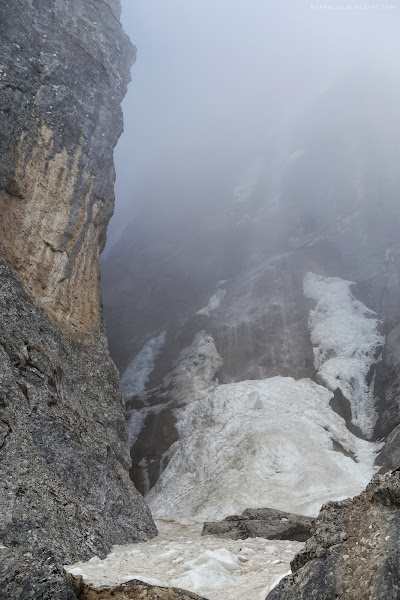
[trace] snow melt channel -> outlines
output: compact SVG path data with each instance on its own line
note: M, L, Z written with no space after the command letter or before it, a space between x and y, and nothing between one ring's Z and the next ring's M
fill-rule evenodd
M371 366L376 362L377 353L384 342L384 337L379 334L376 313L354 298L350 290L352 282L333 277L326 278L308 272L304 280L304 295L317 303L315 309L310 311L309 324L311 332L311 341L314 347L314 364L324 385L333 392L339 388L346 399L350 402L352 414L352 423L360 428L367 437L371 436L377 418L374 405L373 384L368 385L367 380Z

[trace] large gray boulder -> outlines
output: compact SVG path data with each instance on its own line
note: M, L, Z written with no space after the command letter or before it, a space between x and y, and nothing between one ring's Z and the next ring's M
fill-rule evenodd
M258 509L247 509L239 516L228 516L224 520L217 522L206 522L203 527L202 535L215 535L224 538L235 539L233 540L258 537L270 539L274 539L300 541L305 541L311 536L311 530L312 518L268 508L262 508Z

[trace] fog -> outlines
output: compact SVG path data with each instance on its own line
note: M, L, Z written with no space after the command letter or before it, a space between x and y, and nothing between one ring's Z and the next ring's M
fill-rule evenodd
M340 105L347 119L347 108L368 80L372 93L387 80L392 95L400 65L399 7L396 2L385 4L352 2L321 4L300 0L123 0L122 20L125 30L137 48L137 61L132 70L132 81L124 105L125 131L115 152L117 174L115 215L110 225L108 248L112 246L128 222L134 217L146 219L149 211L174 222L184 208L189 217L190 209L213 207L237 186L244 171L262 156L274 157L274 166L270 170L279 189L279 163L296 150L296 135L299 127L311 130L316 124L310 115L325 92L347 78L348 88L342 82L342 95L334 109L340 122ZM397 107L391 96L388 101L396 116ZM361 77L362 83L359 91L352 81Z

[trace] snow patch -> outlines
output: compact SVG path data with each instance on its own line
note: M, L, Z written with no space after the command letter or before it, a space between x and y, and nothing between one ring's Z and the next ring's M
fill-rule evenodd
M226 295L226 290L222 289L218 289L215 293L210 299L208 305L195 313L198 315L204 315L209 317L211 312L217 309L221 304Z
M221 548L216 550L207 550L196 558L183 564L184 573L170 582L175 586L197 592L207 592L211 590L216 590L228 588L234 586L237 582L237 578L231 573L238 570L239 564L238 557L225 548Z
M304 295L317 303L315 309L310 311L309 326L311 333L311 340L314 347L314 364L324 385L333 392L339 388L351 405L353 424L359 427L367 437L371 436L377 417L374 404L373 385L368 386L367 379L370 368L376 361L377 350L384 344L384 338L378 331L379 321L376 314L353 296L350 289L353 282L333 277L324 278L309 272L304 279Z
M120 381L120 385L124 398L127 400L135 396L144 398L146 385L149 377L154 368L157 357L166 340L166 332L162 332L159 336L150 340L140 351L134 358L124 372ZM134 410L127 414L128 418L127 425L128 426L129 446L132 447L136 440L142 428L145 419L149 411L145 409L141 411Z
M175 401L181 405L188 403L193 399L198 399L204 396L218 384L214 379L216 373L221 366L223 362L215 347L214 339L203 330L196 334L192 345L182 350L173 365L170 374L166 376L163 382L163 387L173 389L174 391L173 396Z
M238 514L247 508L264 506L301 514L316 515L323 501L356 495L365 487L374 472L375 445L357 438L347 430L344 420L330 408L331 392L308 379L297 381L283 376L257 381L245 381L211 388L199 398L194 393L186 397L187 405L177 410L179 439L174 445L170 462L146 498L153 513L157 518L173 518L182 522L201 521L221 519L230 514ZM334 450L334 441L342 447L349 456Z
M144 394L147 381L151 373L154 368L156 359L161 349L164 345L166 340L166 332L162 332L159 336L150 340L133 359L122 375L120 382L121 389L126 400L133 396L141 396Z

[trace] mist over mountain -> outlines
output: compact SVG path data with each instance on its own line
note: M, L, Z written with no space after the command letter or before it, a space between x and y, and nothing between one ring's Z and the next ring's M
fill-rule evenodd
M399 82L395 74L400 61L396 9L350 5L334 10L320 5L286 2L274 6L256 1L191 5L175 2L161 9L153 26L145 30L155 6L134 8L143 28L143 62L154 65L142 91L126 101L127 129L117 155L119 200L102 265L104 307L111 354L119 367L126 408L132 463L130 474L156 518L188 523L220 520L261 506L315 517L322 504L361 493L376 471L383 473L399 466L400 238L400 151ZM311 544L305 561L310 563L304 576L306 596L297 588L286 597L305 598L325 584ZM339 581L341 559L347 551L343 548L330 558ZM129 145L129 126L137 126L136 147ZM329 598L339 597L335 585L326 584ZM156 59L156 47L162 47L162 58Z

